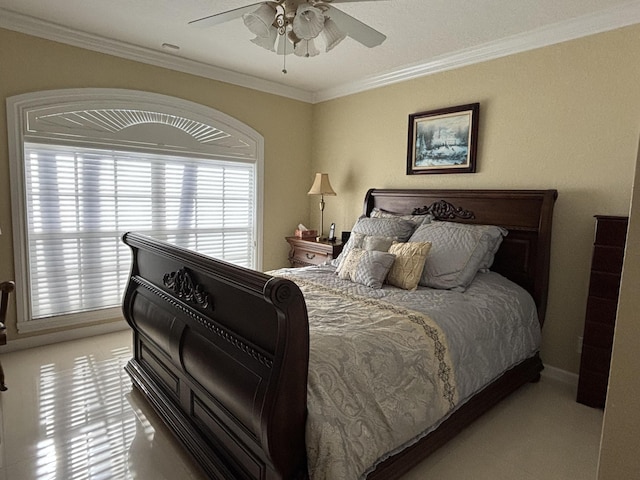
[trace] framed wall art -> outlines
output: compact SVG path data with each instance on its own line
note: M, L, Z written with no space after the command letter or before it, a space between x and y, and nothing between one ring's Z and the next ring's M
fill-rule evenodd
M479 103L475 103L413 114L409 115L409 125L407 167L407 175L420 174L465 173L473 173L476 169Z

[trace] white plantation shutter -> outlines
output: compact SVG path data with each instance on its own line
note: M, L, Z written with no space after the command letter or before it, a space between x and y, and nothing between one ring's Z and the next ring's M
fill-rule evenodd
M208 115L218 115L222 121L214 127L195 104L143 92L91 90L85 109L60 103L61 91L42 96L60 104L52 107L39 99L19 105L23 95L9 100L8 116L17 133L10 143L13 158L11 166L16 252L16 279L23 293L18 304L18 329L26 331L85 323L117 316L130 268L130 250L120 241L124 232L135 231L248 268L260 268L262 145L261 136L214 110L206 109ZM105 99L116 102L148 100L145 109L104 109ZM174 115L167 102L180 105ZM100 108L91 108L94 95ZM190 107L194 118L183 117Z
M133 230L246 267L253 267L254 175L252 164L98 150L26 143L25 147L28 239L30 263L32 318L38 318L118 306L125 286L130 265L129 250L121 241L122 233Z

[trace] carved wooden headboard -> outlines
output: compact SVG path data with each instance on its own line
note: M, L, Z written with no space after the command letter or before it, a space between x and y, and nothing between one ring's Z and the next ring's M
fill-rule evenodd
M374 207L396 213L408 214L413 213L431 213L436 219L462 223L495 225L503 227L509 231L496 255L492 269L525 288L533 297L537 306L540 323L544 323L548 293L551 232L553 209L557 194L557 190L410 190L370 189L366 195L364 205L364 214L369 215Z

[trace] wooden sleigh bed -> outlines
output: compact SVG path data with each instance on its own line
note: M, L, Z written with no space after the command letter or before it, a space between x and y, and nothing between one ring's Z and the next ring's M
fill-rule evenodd
M133 251L132 270L123 303L123 312L134 333L134 357L125 368L135 383L208 476L221 479L295 479L307 477L305 438L309 352L309 323L306 304L300 288L292 281L235 266L134 233L126 233L122 239ZM552 216L556 190L391 190L371 189L365 197L363 214L368 216L374 208L399 214L428 213L438 220L483 225L496 225L508 230L490 268L524 288L534 299L540 325L544 323L548 285ZM447 416L437 428L402 450L377 463L367 478L398 478L489 409L525 383L538 380L543 365L537 351L496 378Z

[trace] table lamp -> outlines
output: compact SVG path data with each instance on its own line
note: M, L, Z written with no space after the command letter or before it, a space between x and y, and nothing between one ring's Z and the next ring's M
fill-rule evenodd
M327 173L316 173L314 181L312 186L307 195L320 195L321 199L319 205L321 216L321 226L319 233L318 240L325 240L323 229L323 214L325 205L324 198L325 195L336 196L336 192L331 187L328 175Z

